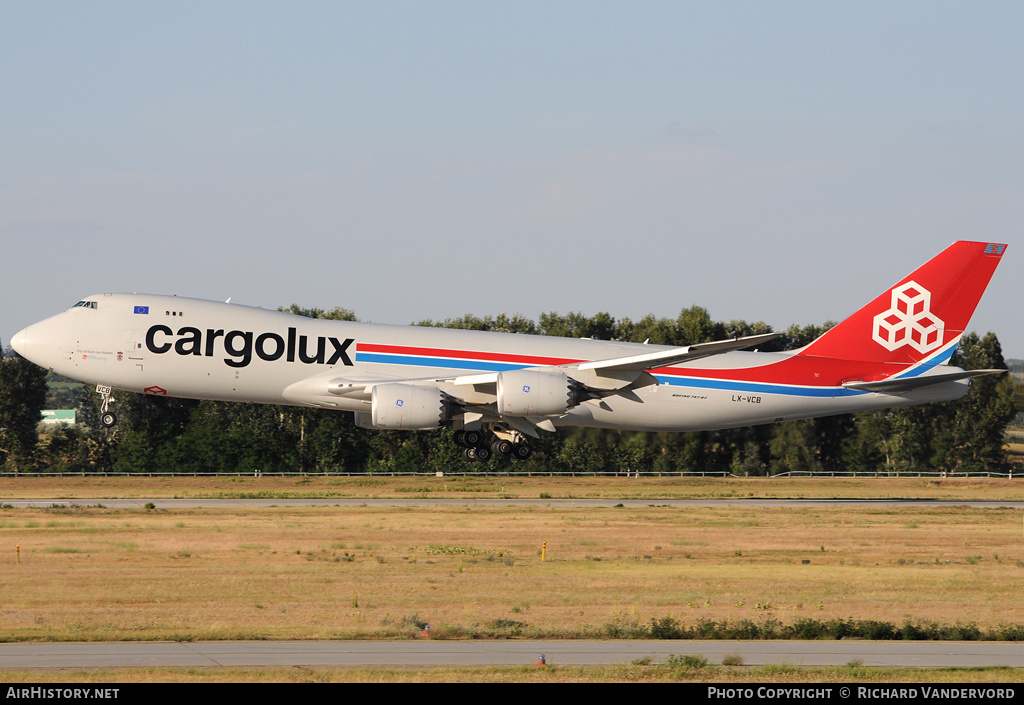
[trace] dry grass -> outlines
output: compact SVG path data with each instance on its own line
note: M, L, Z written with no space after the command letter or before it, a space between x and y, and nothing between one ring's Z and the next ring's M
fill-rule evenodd
M282 498L376 498L411 497L536 498L544 496L555 498L825 498L841 497L886 499L991 500L1024 500L1024 483L1021 479L969 478L928 479L920 478L735 478L587 476L572 477L480 476L414 477L364 476L251 477L144 477L62 476L16 477L0 476L0 497L7 499L53 498L57 499L277 497Z
M0 639L111 640L410 637L419 634L419 622L430 622L433 637L472 636L477 633L561 637L601 635L608 624L646 623L669 615L685 624L699 620L843 618L976 624L981 627L1024 622L1018 587L1024 574L1020 512L963 508L675 509L654 506L642 509L460 508L266 508L247 510L0 509L0 595ZM541 541L547 541L547 561L540 561ZM21 564L15 564L15 545L21 546Z

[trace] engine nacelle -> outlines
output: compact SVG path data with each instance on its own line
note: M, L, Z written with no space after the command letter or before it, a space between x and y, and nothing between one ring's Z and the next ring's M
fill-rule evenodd
M571 408L588 398L587 394L577 382L563 374L541 370L514 370L499 372L497 379L497 394L498 410L500 414L512 416L557 416L565 413Z
M374 428L405 430L421 430L437 428L450 417L450 404L446 396L437 388L397 383L375 385L372 389L371 421Z

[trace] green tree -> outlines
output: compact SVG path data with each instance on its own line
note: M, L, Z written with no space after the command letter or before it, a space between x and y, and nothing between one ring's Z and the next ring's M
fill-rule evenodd
M311 318L347 321L358 321L358 319L352 310L340 307L335 307L329 310L314 307L312 308L303 308L294 303L287 307L278 307L277 310L297 315Z
M41 443L36 454L38 463L43 469L56 472L89 472L100 459L99 454L103 447L87 427L78 422L74 426L59 424L48 431L45 443Z
M627 474L636 473L649 470L654 459L654 453L651 445L648 441L649 434L642 432L638 432L623 436L622 442L616 445L612 450L613 461L617 468Z
M818 418L810 420L813 431L817 461L823 471L830 472L843 473L847 472L845 453L849 440L854 434L857 427L853 414L843 414Z
M891 426L891 413L887 410L858 413L853 418L853 429L844 440L842 454L844 468L851 472L889 472L893 467L890 444Z
M794 324L787 329L782 337L773 343L777 345L779 350L794 350L805 346L812 342L837 324L833 321L827 321L823 324L819 325L809 325L801 326Z
M526 334L533 335L537 333L537 328L535 323L521 314L517 313L510 317L507 313L501 313L496 319L492 330L496 332Z
M47 391L44 370L16 354L0 359L0 466L7 464L19 469L32 464L39 440L38 425L42 417L41 412L45 406Z
M945 413L937 418L942 432L936 436L935 465L951 472L964 471L1003 470L1007 463L1004 447L1006 429L1016 414L1014 382L1009 373L979 377L972 380L970 392L961 400L939 407ZM981 338L974 332L962 338L951 363L968 370L981 369L1007 369L997 337L991 332Z
M648 342L655 345L680 345L676 321L666 318L657 318L649 314L635 323L628 319L621 320L618 327L619 331L616 337L620 340L639 343Z
M710 434L706 432L686 432L668 434L664 445L665 453L668 457L669 467L678 472L693 473L711 470L707 465L706 452Z
M563 315L556 312L550 312L541 314L538 330L542 335L557 337L582 338L593 338L601 340L611 340L617 336L615 319L608 314L603 312L589 318L578 312L573 312Z
M774 425L770 442L771 460L771 469L773 473L794 472L812 472L820 470L820 464L815 451L817 444L813 420L803 419L782 422Z
M677 338L680 345L689 345L720 340L726 338L725 326L718 322L712 321L706 308L698 306L693 306L681 311L676 321L678 333Z
M936 416L940 413L939 405L920 405L895 409L889 412L889 434L887 440L891 462L890 466L896 473L928 471L932 469L933 443L936 432Z
M355 427L353 414L345 413L329 410L306 410L308 421L305 437L306 466L317 472L353 472L361 470L366 458L365 430Z
M201 402L194 400L179 399L116 391L118 418L118 426L107 432L110 443L110 461L114 470L120 472L153 472L196 469L191 463L192 458L201 456L186 448L184 454L170 452L189 424L192 412Z
M725 324L722 324L725 338L735 338L766 334L774 332L771 326L761 321L751 323L741 320L733 320ZM767 350L767 347L763 346L758 349Z
M467 330L490 331L494 329L495 322L492 317L481 318L472 314L467 314L459 318L453 319L451 318L440 321L435 321L431 319L422 320L413 324L419 326L456 329Z
M580 473L596 472L604 469L606 461L606 455L594 440L583 434L575 434L563 441L555 459L562 468L568 471Z
M732 474L738 476L761 476L766 474L768 470L768 466L763 459L762 446L752 440L748 440L744 445L742 449L734 453L733 461L731 467Z

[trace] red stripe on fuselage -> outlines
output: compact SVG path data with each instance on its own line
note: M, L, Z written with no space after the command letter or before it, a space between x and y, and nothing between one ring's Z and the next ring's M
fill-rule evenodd
M555 366L580 362L585 360L513 354L496 352L472 351L363 343L357 343L358 350L364 352L441 358L513 363L534 366Z
M908 365L847 360L832 358L794 355L775 362L748 368L722 368L666 367L650 371L657 376L684 377L818 387L835 387L849 381L874 381L887 378L905 369ZM492 352L363 343L358 343L358 349L365 352L423 357L426 364L430 357L471 361L501 362L529 366L555 366L578 363L585 360Z

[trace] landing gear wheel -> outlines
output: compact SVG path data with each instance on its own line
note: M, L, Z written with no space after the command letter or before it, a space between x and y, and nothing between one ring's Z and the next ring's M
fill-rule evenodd
M511 453L513 458L519 460L526 460L532 453L530 446L523 443L516 443L512 445Z
M478 461L483 462L489 460L492 455L491 449L483 447L464 448L463 455L465 460L470 461Z
M482 434L476 430L465 430L463 433L463 441L466 446L475 448L479 445L482 439Z
M490 448L494 455L500 455L506 457L511 456L513 444L509 441L500 439L495 441L491 444Z
M464 448L468 447L465 441L465 430L458 430L453 432L453 440L456 445Z
M111 428L116 424L117 418L115 414L109 411L110 405L114 403L115 399L112 395L112 387L105 385L97 385L96 390L101 396L102 402L100 413L100 423L105 428Z

